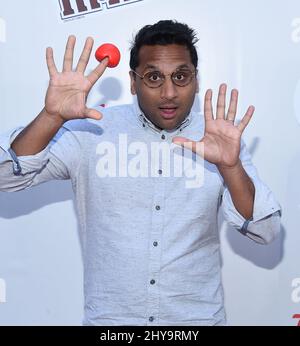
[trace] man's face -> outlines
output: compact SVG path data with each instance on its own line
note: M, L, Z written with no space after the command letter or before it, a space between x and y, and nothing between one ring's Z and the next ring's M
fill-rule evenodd
M174 44L164 46L160 45L148 46L142 46L139 52L139 65L135 71L141 76L148 72L159 71L166 75L163 85L157 88L151 88L144 84L143 80L130 71L131 83L131 91L133 95L137 95L139 106L149 120L153 122L158 127L162 129L170 130L174 129L186 118L190 111L194 101L195 95L198 91L198 82L196 76L192 79L191 83L185 86L178 86L173 83L171 79L171 74L179 68L188 69L195 72L195 68L191 61L190 52L185 46Z

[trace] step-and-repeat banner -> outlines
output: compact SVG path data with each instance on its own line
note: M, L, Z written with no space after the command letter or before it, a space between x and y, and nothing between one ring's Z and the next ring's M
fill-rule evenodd
M200 0L32 0L16 1L0 0L0 133L17 126L28 124L42 109L48 82L45 54L46 47L53 47L57 68L61 67L67 37L73 33L77 38L74 60L78 59L87 35L95 39L94 51L101 43L111 42L119 47L123 58L117 68L107 70L91 91L88 100L89 106L109 106L131 102L129 72L129 47L135 33L143 26L164 19L174 19L186 23L197 31L199 39L197 46L200 59L200 92L194 106L200 111L203 106L203 95L208 87L216 92L220 83L226 82L229 88L238 88L240 92L239 117L250 104L256 105L256 113L243 135L261 177L274 192L283 209L281 235L272 243L266 246L258 245L230 228L220 219L220 233L222 252L222 272L228 321L233 325L297 325L300 318L300 233L299 226L300 204L300 185L299 181L300 157L300 8L299 0L274 1ZM0 325L81 325L83 315L82 262L78 237L78 228L71 187L69 181L53 181L25 191L9 194L0 192ZM96 67L97 61L92 58L87 70Z

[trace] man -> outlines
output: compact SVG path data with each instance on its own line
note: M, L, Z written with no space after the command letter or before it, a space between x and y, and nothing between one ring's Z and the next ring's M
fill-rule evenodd
M228 113L225 114L226 85L221 85L218 96L216 118L213 117L212 90L207 91L205 98L204 117L191 111L195 96L198 92L196 38L194 31L184 24L167 20L142 28L136 36L132 46L130 62L131 92L137 96L138 105L126 105L99 110L87 108L85 103L88 93L107 67L107 59L101 62L88 76L84 76L94 41L88 38L76 68L72 70L75 36L70 36L67 43L62 73L58 72L54 62L52 48L47 48L47 62L50 78L44 109L26 128L18 128L1 138L0 174L2 191L16 191L53 179L71 179L79 218L84 265L85 325L226 325L220 273L219 243L217 221L218 211L221 205L226 220L241 233L262 244L270 242L280 230L280 207L266 185L260 179L240 138L254 111L254 107L250 107L239 124L235 124L238 97L236 89L232 91ZM202 167L202 172L192 184L187 184L195 163L196 168ZM162 146L165 156L152 153L157 144ZM178 158L183 159L184 170L178 163ZM205 160L199 165L201 156Z

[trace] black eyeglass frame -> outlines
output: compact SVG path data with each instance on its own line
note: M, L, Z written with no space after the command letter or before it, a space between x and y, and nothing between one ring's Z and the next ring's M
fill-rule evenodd
M147 72L143 75L142 76L135 71L134 70L130 70L141 79L147 87L155 89L161 87L164 83L167 76L171 76L171 81L172 79L173 84L179 87L184 87L188 85L192 82L193 78L195 78L198 72L198 70L192 71L189 69L188 69L181 68L177 69L173 72L169 74L163 74L162 72L158 71L149 71ZM192 77L191 78L188 82L188 83L184 85L180 85L175 82L173 78L173 75L181 71L187 71L191 72ZM146 83L144 79L146 75L154 72L159 72L163 78L161 80L161 84L157 86L150 86Z

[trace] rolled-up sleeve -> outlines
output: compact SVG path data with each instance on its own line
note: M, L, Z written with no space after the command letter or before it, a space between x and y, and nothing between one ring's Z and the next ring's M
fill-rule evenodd
M256 169L252 163L250 154L249 153L244 142L242 140L241 145L240 159L244 168L254 185L255 189L255 194L253 211L253 215L250 220L246 220L237 210L234 205L229 190L225 184L224 187L221 201L224 217L229 224L240 231L244 235L261 244L267 244L274 240L276 236L280 233L281 208L280 204L276 201L275 196L269 188L259 177Z
M23 127L17 127L5 133L0 136L0 191L11 192L25 189L31 186L37 185L50 180L59 179L69 179L77 170L80 160L80 144L77 138L67 126L63 126L57 133L47 146L40 152L34 155L21 156L17 156L12 149L11 145L14 140L23 129Z

